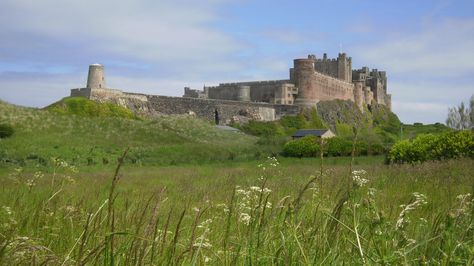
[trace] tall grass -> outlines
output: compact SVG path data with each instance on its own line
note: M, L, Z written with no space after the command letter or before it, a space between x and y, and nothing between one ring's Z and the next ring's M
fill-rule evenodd
M202 264L226 265L235 264L387 264L473 264L474 214L472 191L474 182L472 160L460 160L411 166L386 166L369 162L342 166L325 162L322 172L318 162L294 160L280 163L273 157L257 165L249 163L232 166L144 168L124 167L121 171L119 162L115 176L112 171L82 174L65 162L57 159L55 170L48 173L18 170L1 178L0 204L1 208L0 264L34 264L73 265L106 264L123 265Z

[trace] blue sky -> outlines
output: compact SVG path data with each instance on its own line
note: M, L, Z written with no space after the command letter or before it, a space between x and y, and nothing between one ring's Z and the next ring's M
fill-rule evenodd
M293 59L313 54L320 57L325 53L335 58L341 50L352 56L354 68L366 66L388 71L388 90L392 95L394 112L406 123L421 122L425 123L444 122L448 107L467 101L474 91L474 1L380 1L356 0L352 1L208 0L193 1L111 0L0 0L0 99L20 105L42 107L68 95L70 89L85 86L88 65L97 62L105 65L108 86L128 91L175 96L182 96L184 85L195 88L230 81L286 79Z

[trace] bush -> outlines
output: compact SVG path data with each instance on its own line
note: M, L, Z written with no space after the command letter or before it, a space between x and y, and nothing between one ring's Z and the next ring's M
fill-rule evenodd
M13 127L7 124L0 124L0 138L6 138L12 136L14 134L14 130Z
M392 163L421 163L430 160L437 160L464 157L469 157L474 158L474 134L469 131L459 131L457 132L450 132L439 135L426 134L420 135L413 140L402 140L393 145L387 156L387 162Z
M299 129L305 128L307 127L307 123L305 117L301 114L300 114L296 116L284 116L279 120L280 124L284 127L286 131L293 133L295 131Z
M320 146L319 139L312 136L306 136L302 138L289 141L284 145L283 154L284 156L295 157L314 157L320 155ZM331 156L335 157L340 156L352 156L352 141L339 137L332 137L334 138L324 139L323 150L325 156ZM373 155L382 154L385 152L385 148L381 144L377 143L368 144L367 142L361 141L356 143L355 155Z
M242 126L242 130L246 133L257 136L262 136L266 137L273 136L283 135L283 134L279 128L278 128L276 123L272 122L266 122L250 120L249 123Z
M325 150L328 156L350 156L352 152L352 142L343 138L339 137L334 137L332 138L326 139Z
M314 157L319 155L320 151L320 145L318 140L313 136L306 136L301 138L289 141L284 145L283 152L283 156L296 157Z

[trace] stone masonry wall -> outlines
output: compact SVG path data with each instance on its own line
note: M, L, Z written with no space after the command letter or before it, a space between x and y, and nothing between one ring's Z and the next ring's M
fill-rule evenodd
M262 81L227 83L222 83L217 86L207 87L208 93L208 98L211 99L236 100L238 95L239 86L250 86L250 101L257 102L267 102L271 103L275 102L276 94L275 96L276 91L280 90L285 84L289 83L289 80L276 80L274 81Z
M296 115L299 111L299 107L292 105L277 105L262 103L258 103L211 99L205 99L163 96L148 95L133 93L127 93L119 90L107 89L92 89L91 99L100 102L112 102L128 108L139 114L150 116L185 114L194 114L199 117L209 121L216 121L216 115L220 124L228 124L236 117L244 117L251 119L262 121L272 121L278 119L284 115Z

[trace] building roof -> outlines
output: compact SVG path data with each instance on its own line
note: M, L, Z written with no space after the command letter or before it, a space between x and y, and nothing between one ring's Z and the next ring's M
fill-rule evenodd
M325 134L325 133L329 131L328 129L303 129L295 132L292 136L293 137L303 137L309 135L317 136L320 137Z

